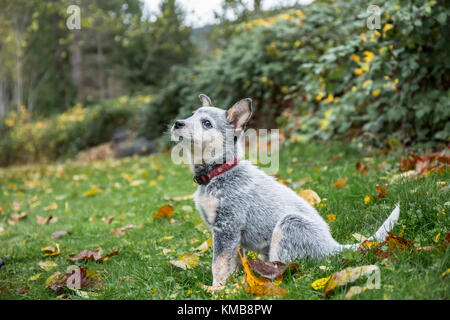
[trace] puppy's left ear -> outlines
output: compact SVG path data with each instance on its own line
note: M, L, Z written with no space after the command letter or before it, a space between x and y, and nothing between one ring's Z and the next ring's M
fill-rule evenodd
M201 100L203 108L204 107L212 106L211 100L208 96L204 94L200 94L199 97L200 101Z
M232 107L227 110L227 120L229 124L233 126L235 130L242 130L250 118L252 114L252 101L250 98L246 98L235 103Z

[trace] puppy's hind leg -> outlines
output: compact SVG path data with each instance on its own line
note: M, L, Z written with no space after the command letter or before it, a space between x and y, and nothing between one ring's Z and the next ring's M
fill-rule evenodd
M279 261L287 263L299 258L309 257L315 259L319 259L336 251L339 245L332 237L327 224L323 221L315 221L309 218L295 214L288 214L280 219L276 225L273 232L269 253L269 257L270 261Z

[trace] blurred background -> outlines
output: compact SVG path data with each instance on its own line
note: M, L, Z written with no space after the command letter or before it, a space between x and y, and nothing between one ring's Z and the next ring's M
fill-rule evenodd
M162 0L97 0L87 1L65 0L0 0L0 166L76 158L84 160L152 153L166 148L168 141L164 133L174 120L188 115L199 106L198 95L205 92L217 107L227 108L240 98L251 97L254 102L254 116L249 125L256 128L280 128L284 145L307 143L313 141L343 140L363 148L377 148L384 152L440 149L449 143L450 129L450 5L448 1L389 0L378 3L378 11L368 11L369 2L360 0L332 1L216 0L212 1ZM76 21L73 11L67 12L71 4L79 7L80 28L70 29L68 21ZM373 22L374 14L379 16L379 25L374 29L368 27L368 19Z

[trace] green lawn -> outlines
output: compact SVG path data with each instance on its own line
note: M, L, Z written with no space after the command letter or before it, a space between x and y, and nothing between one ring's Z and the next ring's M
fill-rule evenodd
M6 264L0 270L0 293L5 286L9 289L0 299L54 299L58 295L45 288L45 280L56 271L64 273L70 265L76 264L96 271L103 280L103 287L96 291L101 294L88 299L255 299L242 290L233 293L218 292L212 295L205 292L200 284L211 284L211 249L200 256L200 263L196 268L183 270L168 263L183 253L191 252L211 236L195 210L193 200L165 201L164 196L180 196L194 193L195 187L188 167L172 165L169 153L147 157L80 164L58 164L0 169L1 192L0 197L0 256ZM362 154L346 146L334 144L330 146L300 145L283 150L281 156L280 179L291 179L294 183L303 177L311 179L300 188L315 190L324 201L316 208L325 219L328 214L336 214L336 220L330 223L332 234L340 243L355 243L352 233L359 233L367 237L372 235L398 202L401 208L400 219L392 233L399 234L404 226L403 237L412 240L415 246L441 245L449 228L449 189L440 190L443 182L450 184L449 170L443 175L432 173L420 180L400 179L389 185L389 179L398 172L398 155L386 157L380 154ZM297 271L286 271L281 286L289 292L284 299L323 299L322 290L316 291L310 286L313 281L350 266L377 264L381 271L381 289L365 291L352 299L449 299L450 275L441 276L450 266L450 248L442 251L396 253L394 260L377 260L375 255L347 252L320 262L300 260ZM75 254L85 249L93 249L103 248L104 254L117 250L119 254L102 263L92 261L75 263L69 259L69 254ZM154 219L153 214L161 206L170 203L175 207L174 219ZM59 243L62 254L54 257L44 257L41 248ZM29 215L14 226L8 223L11 213L26 211ZM112 236L110 231L129 224L137 225L123 236ZM351 284L337 289L326 299L343 299ZM368 174L355 173L355 164L359 160L371 166ZM57 217L57 222L44 225L37 225L37 215ZM58 266L48 271L41 269L38 262L52 259ZM348 178L346 186L340 189L331 186L338 178ZM380 199L375 199L378 192L374 187L378 184L387 189L387 194ZM61 229L72 233L52 241L51 234ZM95 187L104 188L104 192L89 196L83 194ZM230 288L243 277L242 271L228 282ZM64 291L70 299L84 299L70 290ZM372 168L385 160L389 165L377 171ZM55 201L58 207L54 211L44 209ZM115 216L111 224L105 224L102 218ZM364 197L371 194L371 202L365 205ZM343 156L336 161L328 160L338 154ZM40 277L35 281L28 278L40 273ZM366 281L361 279L353 284L362 285ZM171 249L175 251L164 254L162 249ZM25 288L26 293L19 293L18 288ZM438 243L434 241L440 232Z

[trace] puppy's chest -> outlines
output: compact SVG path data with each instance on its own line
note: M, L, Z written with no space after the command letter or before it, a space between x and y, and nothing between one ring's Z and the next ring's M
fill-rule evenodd
M195 195L195 201L196 207L206 225L211 228L214 224L217 214L220 202L219 197L209 193L202 191L198 190Z

